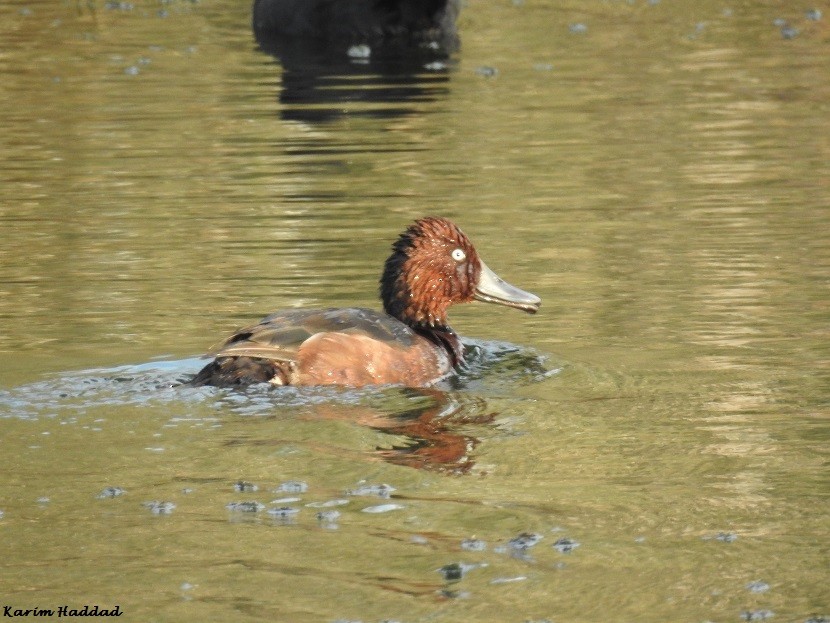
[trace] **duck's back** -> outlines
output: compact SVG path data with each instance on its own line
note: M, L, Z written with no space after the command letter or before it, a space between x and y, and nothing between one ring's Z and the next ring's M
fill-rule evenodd
M403 323L387 314L363 308L291 310L274 313L257 324L238 331L208 354L216 358L201 370L192 384L225 386L269 382L279 385L316 385L335 384L357 386L388 383L415 386L425 385L447 374L452 368L452 361L444 350Z

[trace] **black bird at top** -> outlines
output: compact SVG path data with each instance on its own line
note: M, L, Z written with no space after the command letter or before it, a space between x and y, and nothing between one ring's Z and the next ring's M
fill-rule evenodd
M255 0L253 7L253 27L258 39L293 38L313 39L344 50L357 45L367 45L373 48L426 48L448 53L454 52L459 46L456 26L461 0Z

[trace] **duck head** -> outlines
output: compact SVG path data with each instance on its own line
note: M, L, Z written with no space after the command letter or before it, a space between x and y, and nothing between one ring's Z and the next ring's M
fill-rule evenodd
M536 296L511 285L500 278L482 261L468 237L451 221L438 217L427 217L418 220L402 233L392 247L393 252L386 261L380 287L385 312L413 327L448 328L447 313L450 306L475 300L503 305L535 314L542 301Z

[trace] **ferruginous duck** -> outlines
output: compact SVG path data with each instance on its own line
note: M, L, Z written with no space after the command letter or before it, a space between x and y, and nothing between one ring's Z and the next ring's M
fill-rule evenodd
M500 278L482 261L468 237L450 220L438 217L426 217L416 221L392 244L392 253L386 261L380 283L383 312L362 308L297 309L273 313L255 325L239 330L207 354L216 358L200 371L192 381L193 385L238 386L266 382L276 385L339 385L356 387L387 384L421 387L428 386L448 375L463 361L464 350L460 339L448 324L447 313L453 304L481 301L513 307L534 314L542 303L538 297L511 285Z

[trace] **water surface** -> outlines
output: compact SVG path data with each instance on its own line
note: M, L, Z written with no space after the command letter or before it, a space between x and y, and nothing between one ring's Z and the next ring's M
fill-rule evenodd
M828 280L830 276L828 6L817 22L788 2L467 2L460 23L462 50L445 63L346 62L331 70L299 66L259 50L249 28L249 6L217 2L9 3L0 8L2 131L0 135L0 354L0 510L3 604L21 608L119 604L126 620L349 621L822 621L830 617L828 478ZM437 213L457 220L491 268L544 300L537 316L476 304L452 311L471 356L460 377L424 392L397 388L224 391L180 386L204 362L196 357L231 331L274 310L291 306L376 305L377 280L391 241L415 217ZM785 39L778 18L799 32Z

